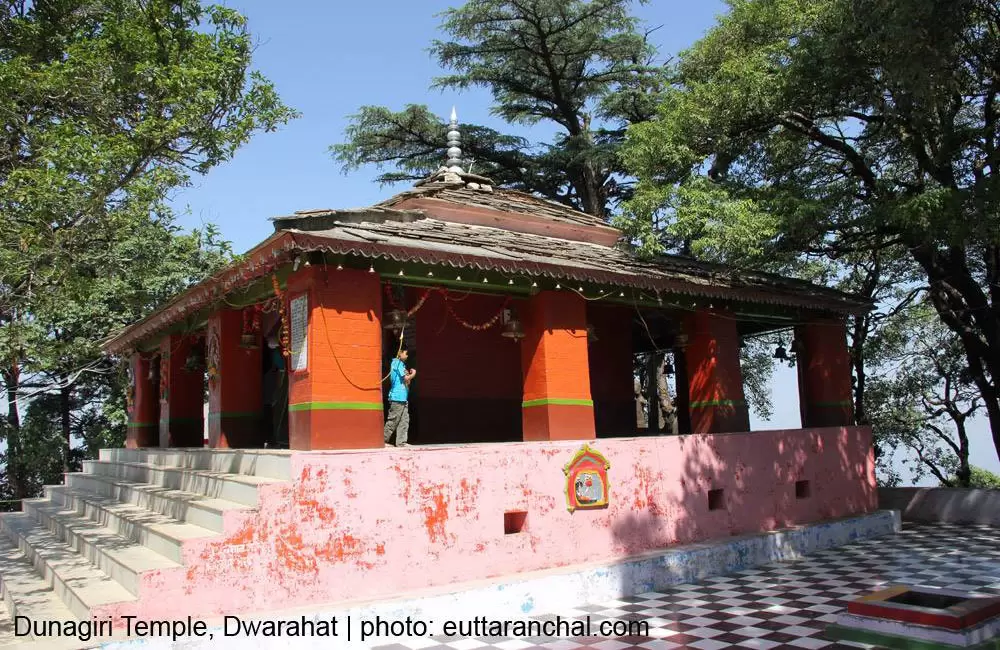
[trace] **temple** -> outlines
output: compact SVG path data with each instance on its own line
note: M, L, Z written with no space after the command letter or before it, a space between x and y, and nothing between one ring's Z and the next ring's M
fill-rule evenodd
M308 210L273 219L274 233L225 270L198 284L103 343L106 352L129 360L128 431L125 449L110 449L18 514L3 516L0 525L74 616L153 616L246 612L372 598L597 561L610 562L674 546L872 514L877 507L870 429L853 426L851 369L845 317L870 310L869 302L807 282L668 256L645 260L631 252L620 231L571 207L500 187L461 168L460 136L453 120L448 165L408 190L369 208ZM787 332L799 373L800 430L751 431L740 360L742 341L769 332ZM636 416L636 358L648 352L669 352L676 375L677 436ZM382 438L388 364L404 343L418 374L410 389L410 448L388 448ZM67 567L105 585L104 590L72 586Z

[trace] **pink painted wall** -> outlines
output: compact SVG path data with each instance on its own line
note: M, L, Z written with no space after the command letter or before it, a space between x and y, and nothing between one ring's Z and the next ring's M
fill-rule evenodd
M227 536L214 540L194 542L185 547L186 569L147 574L137 611L142 616L227 613L400 595L407 590L587 562L607 561L666 546L759 531L874 511L877 506L870 430L852 427L717 435L596 440L592 444L609 459L610 505L606 510L567 512L563 467L580 447L580 442L541 442L340 452L297 453L293 457L295 482L266 490L259 512L227 520ZM504 511L527 511L524 533L504 534ZM707 490L724 488L728 508L709 512ZM796 480L810 480L811 497L796 500Z

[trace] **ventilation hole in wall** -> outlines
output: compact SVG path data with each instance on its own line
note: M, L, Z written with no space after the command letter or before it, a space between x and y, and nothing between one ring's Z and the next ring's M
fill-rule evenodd
M811 491L810 482L807 480L801 480L795 482L795 491L796 499L805 499L811 497Z
M725 509L724 489L716 489L714 490L709 490L708 495L708 504L709 510L720 510Z
M523 511L504 512L504 531L505 535L517 534L523 532L525 523L526 522L527 512Z

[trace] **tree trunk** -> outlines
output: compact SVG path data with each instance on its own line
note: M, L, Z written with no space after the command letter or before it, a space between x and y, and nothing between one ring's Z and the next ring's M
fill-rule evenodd
M658 395L657 372L658 364L662 366L662 355L654 352L647 357L646 381L647 423L648 421L647 433L660 432L660 407Z
M678 429L676 413L676 408L671 399L669 389L666 373L664 371L664 364L661 360L657 367L657 376L658 402L661 419L660 429L669 434L678 434ZM666 355L658 355L662 359Z
M959 454L958 452L959 464L956 473L958 487L969 488L971 481L971 469L969 459L969 442L965 424L965 416L954 417L956 425L957 433L959 441Z
M692 433L690 414L690 388L688 383L686 353L683 347L675 347L674 352L674 362L676 377L676 402L678 426L678 432L683 435Z
M942 321L958 336L963 346L970 372L984 402L997 455L1000 459L1000 393L997 389L997 383L1000 379L1000 316L997 312L1000 305L992 305L965 262L965 248L953 247L945 253L926 245L910 247L912 255L928 276L931 300Z
M854 414L855 424L860 426L869 425L865 404L866 373L864 356L863 352L868 333L868 316L855 316L850 353L855 376L854 395Z
M63 470L64 474L71 472L70 465L71 429L70 395L71 389L69 386L63 386L60 390L60 404L61 426L63 437Z
M648 424L646 406L646 401L642 392L642 377L634 379L634 390L636 409L636 429L648 429Z
M14 499L22 499L27 497L21 464L20 420L17 399L19 388L19 382L20 370L18 362L15 360L2 372L7 394L8 419L9 430L7 444L7 472L9 485Z

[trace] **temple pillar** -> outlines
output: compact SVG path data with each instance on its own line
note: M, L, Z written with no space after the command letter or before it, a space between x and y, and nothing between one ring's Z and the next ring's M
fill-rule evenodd
M749 432L749 415L744 393L740 361L739 337L735 318L730 314L720 311L699 310L685 318L684 329L689 341L684 351L689 393L688 407L690 415L692 433Z
M243 347L241 339L243 332L243 309L224 309L209 317L206 341L209 395L209 446L213 448L262 448L266 437L261 421L262 397L262 369L260 332L255 333L253 347Z
M633 371L632 313L630 308L616 305L596 305L591 303L586 305L589 324L594 328L595 338L589 342L588 354L591 397L594 403L595 428L598 435L634 435L637 429Z
M160 418L159 437L160 447L204 447L204 368L200 366L189 370L185 367L187 359L197 345L202 345L198 338L171 333L160 342Z
M308 450L370 448L382 447L383 413L381 378L382 310L381 280L376 273L345 269L335 270L313 265L304 267L289 278L286 306L291 332L286 334L291 353L288 363L289 381L289 444L291 449Z
M847 344L846 322L832 319L797 326L795 330L797 364L799 380L800 408L802 415L803 428L845 426L853 424L853 401L851 357Z
M159 397L156 391L156 378L150 378L150 371L154 364L152 359L143 357L141 353L135 352L130 359L131 384L129 388L131 392L128 401L128 424L125 448L139 448L156 447L159 443Z
M543 291L529 299L524 317L525 338L521 342L523 384L522 429L524 440L553 440L594 439L596 435L588 358L587 317L585 301L577 295L566 292Z

